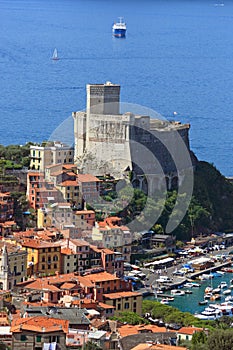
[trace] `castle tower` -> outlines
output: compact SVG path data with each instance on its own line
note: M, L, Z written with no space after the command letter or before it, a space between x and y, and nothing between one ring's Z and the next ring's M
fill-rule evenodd
M94 114L99 114L106 115L104 114L115 115L119 115L120 89L120 85L114 84L110 82L106 82L105 84L88 84L86 88L87 92L87 103L86 105L87 109L87 113Z

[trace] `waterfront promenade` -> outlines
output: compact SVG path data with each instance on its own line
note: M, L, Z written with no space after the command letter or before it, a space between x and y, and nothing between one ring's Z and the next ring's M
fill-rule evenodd
M221 270L221 268L229 266L233 263L230 257L226 261L222 262L216 262L213 267L208 268L203 270L198 270L193 273L188 273L183 276L178 276L173 273L181 268L184 264L191 260L190 258L180 261L174 265L164 270L153 272L149 269L142 268L142 270L146 275L145 286L139 290L143 295L143 296L155 294L156 289L162 288L163 291L174 289L180 286L189 281L193 281L199 277L199 276L204 274L208 274L214 271ZM165 275L171 279L172 283L159 283L156 281L159 277ZM211 257L220 253L222 254L226 254L233 248L228 248L230 249L219 252L212 252L210 256L210 254L206 255L207 257Z

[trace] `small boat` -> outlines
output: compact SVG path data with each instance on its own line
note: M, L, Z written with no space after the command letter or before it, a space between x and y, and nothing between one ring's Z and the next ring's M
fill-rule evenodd
M169 300L166 298L163 299L159 302L162 304L168 305L169 304Z
M212 293L214 294L218 294L222 291L221 290L220 288L216 288L212 290Z
M126 33L126 23L124 22L122 17L120 17L119 20L119 22L113 24L112 29L113 36L120 38L125 37Z
M227 283L224 281L222 281L218 286L218 288L222 289L227 288Z
M57 49L55 48L53 53L52 60L56 60L55 61L59 60Z
M193 287L193 283L189 282L188 282L184 284L183 287L188 288L192 288Z
M233 268L231 267L225 267L221 269L223 270L222 271L230 273L233 273Z
M167 300L171 302L174 301L174 297L167 297Z
M233 296L227 296L225 299L226 302L233 302Z
M194 293L190 290L188 289L184 291L186 295L187 294L191 294Z
M219 270L215 272L218 273L220 275L224 275L226 273L223 271Z
M174 289L175 290L171 290L171 295L177 296L181 296L185 295L185 292L180 290Z
M202 300L204 301L199 301L198 304L201 305L207 305L208 303L208 301L206 300Z
M205 301L207 299L209 299L213 297L213 294L211 293L206 293L204 296Z
M205 293L211 293L213 290L213 288L209 286L205 288Z
M195 287L199 288L200 286L200 284L198 283L192 283L192 286Z
M231 289L227 289L224 291L223 292L224 295L228 295L231 294Z
M216 295L212 295L210 298L211 301L213 301L221 299L221 295L219 294L214 294Z

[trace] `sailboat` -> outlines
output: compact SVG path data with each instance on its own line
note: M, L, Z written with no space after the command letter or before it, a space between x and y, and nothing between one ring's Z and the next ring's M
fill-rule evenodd
M59 60L58 55L57 49L55 48L53 53L52 60Z

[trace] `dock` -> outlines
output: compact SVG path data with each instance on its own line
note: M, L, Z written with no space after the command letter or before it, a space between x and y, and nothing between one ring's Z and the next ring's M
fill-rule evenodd
M203 274L207 274L214 271L221 270L221 268L229 266L233 263L232 262L231 260L229 261L227 261L216 266L216 265L207 269L198 271L198 272L193 273L189 275L189 279L193 280L197 278L199 276Z

